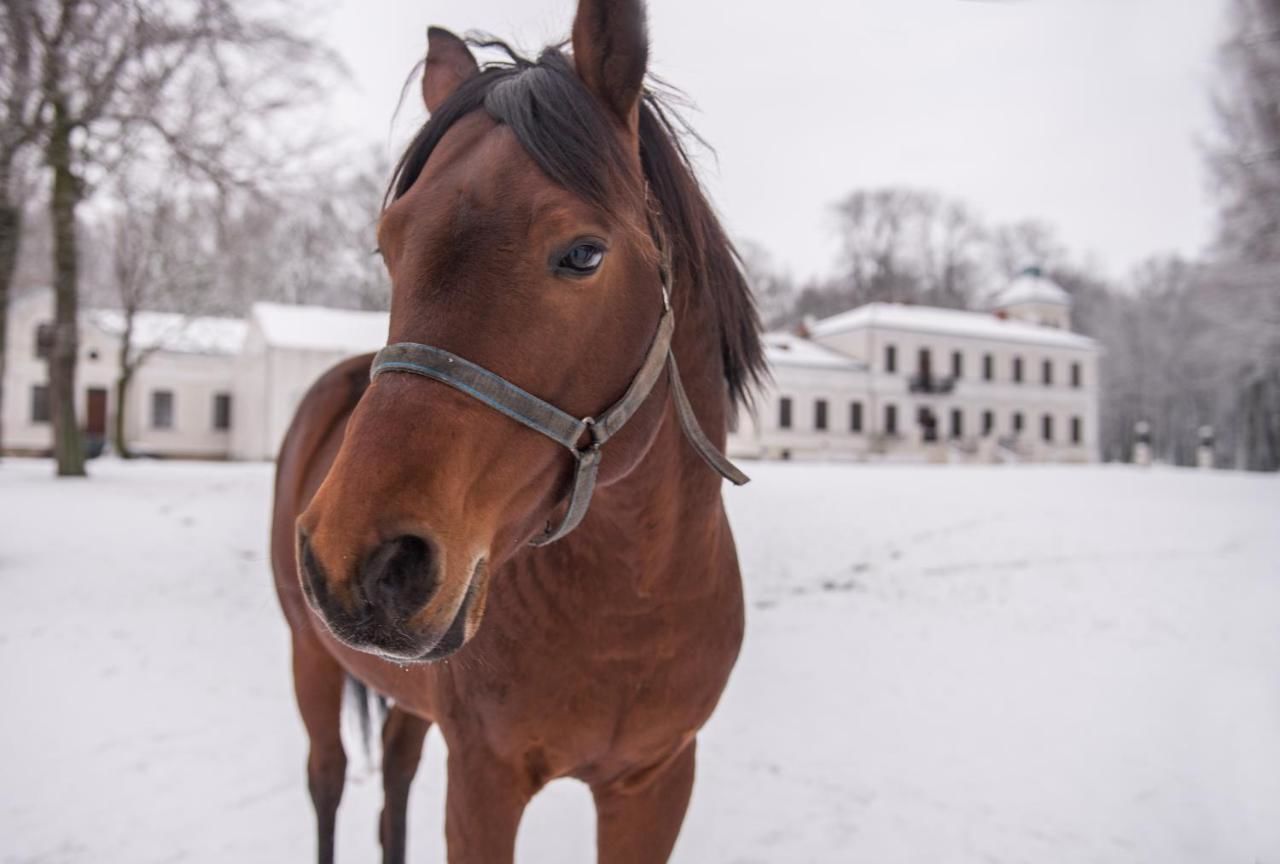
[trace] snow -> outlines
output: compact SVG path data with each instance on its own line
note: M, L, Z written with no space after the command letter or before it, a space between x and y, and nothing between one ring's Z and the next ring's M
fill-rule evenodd
M927 333L1090 350L1096 350L1097 342L1089 337L1062 330L1019 321L999 318L992 314L942 308L889 303L870 303L816 322L810 328L812 335L819 338L860 328L877 327Z
M316 306L291 305L265 302L259 302L252 305L251 317L259 326L268 345L279 347L309 350L336 351L355 354L378 350L386 344L389 330L389 314L385 312L347 310Z
M747 644L722 703L700 739L698 781L675 861L696 862L1267 862L1280 860L1280 484L1275 476L1098 467L952 467L752 464L753 484L725 492L739 544L749 601ZM6 460L0 471L0 662L5 708L0 718L0 862L262 862L309 859L313 823L303 775L305 738L291 699L286 629L271 589L266 549L271 469L259 465L95 461L88 481L55 481L47 461ZM594 861L590 796L573 781L557 781L532 803L521 829L518 861ZM363 756L354 752L339 824L340 861L374 861L380 789ZM410 860L443 860L443 744L434 732L411 799Z
M191 317L177 313L141 311L134 315L132 343L139 349L158 348L165 351L180 353L234 355L239 353L248 327L243 319L220 317ZM119 337L125 330L125 317L122 311L110 309L98 309L87 312L90 322L108 335Z
M764 338L766 358L771 366L789 366L827 368L860 371L867 369L866 364L833 350L826 348L794 334L783 332L769 332Z

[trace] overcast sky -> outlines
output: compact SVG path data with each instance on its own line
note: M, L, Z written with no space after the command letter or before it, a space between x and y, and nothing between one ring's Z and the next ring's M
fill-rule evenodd
M831 204L853 188L900 184L936 189L966 199L992 222L1036 218L1053 223L1071 249L1117 277L1149 254L1172 251L1194 254L1208 241L1213 223L1211 191L1199 147L1214 129L1209 103L1215 47L1223 28L1221 0L650 0L651 70L685 91L697 107L690 119L718 153L701 159L702 175L733 236L756 241L798 279L828 273L838 262ZM416 91L411 91L395 129L389 125L405 73L423 55L427 25L488 31L530 50L567 35L575 6L573 0L349 0L330 15L324 33L351 66L353 83L335 96L331 121L355 140L368 139L394 155L424 114Z

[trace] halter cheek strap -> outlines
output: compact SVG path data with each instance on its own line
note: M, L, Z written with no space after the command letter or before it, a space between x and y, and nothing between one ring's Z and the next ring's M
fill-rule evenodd
M371 380L384 372L393 371L419 375L446 384L474 398L515 421L546 436L569 450L577 461L567 510L558 525L549 524L544 532L530 542L539 547L564 537L580 523L589 507L598 472L601 447L627 423L645 401L664 370L668 371L676 412L685 436L703 460L723 477L740 486L750 479L727 460L703 434L684 389L670 345L674 326L673 314L664 288L664 309L653 341L643 363L623 396L599 416L579 419L524 390L491 371L443 349L418 343L397 343L386 346L375 356L371 370Z

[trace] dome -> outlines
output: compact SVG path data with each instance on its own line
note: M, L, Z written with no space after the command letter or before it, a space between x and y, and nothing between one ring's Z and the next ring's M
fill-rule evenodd
M1070 307L1072 301L1070 295L1062 288L1044 275L1039 267L1029 267L1020 274L1002 291L995 297L993 305L995 309L1004 309L1012 306L1026 304L1044 304Z

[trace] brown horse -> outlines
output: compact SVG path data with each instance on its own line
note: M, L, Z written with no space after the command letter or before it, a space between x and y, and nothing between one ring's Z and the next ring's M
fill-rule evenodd
M732 476L719 454L730 413L763 368L757 317L733 251L692 172L667 109L645 83L648 49L642 0L581 0L572 31L572 57L553 47L531 62L506 49L509 60L480 67L464 42L443 30L430 29L421 90L431 116L398 165L377 234L393 285L389 348L330 369L305 396L280 453L272 535L274 581L292 632L294 688L310 741L307 777L318 820L319 860L329 862L347 762L338 730L347 676L391 700L382 735L385 802L380 826L384 861L404 861L406 803L427 728L437 723L448 744L447 840L450 862L510 862L521 814L534 793L553 778L574 777L590 785L597 808L599 861L656 863L668 859L691 795L696 734L712 713L735 662L744 630L741 581L716 471Z

